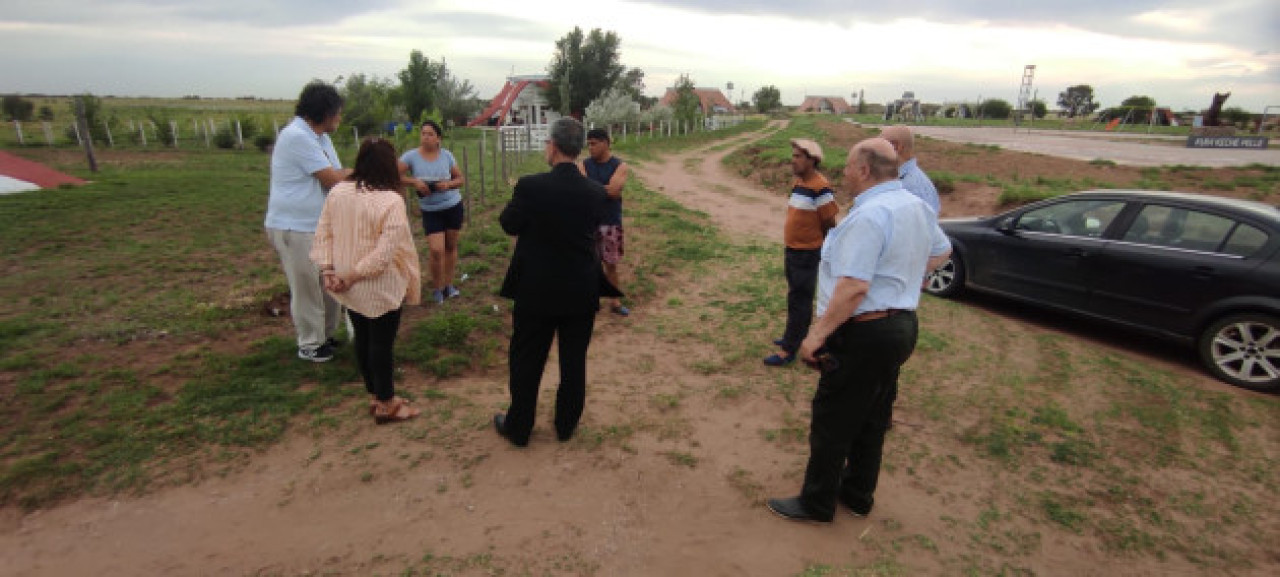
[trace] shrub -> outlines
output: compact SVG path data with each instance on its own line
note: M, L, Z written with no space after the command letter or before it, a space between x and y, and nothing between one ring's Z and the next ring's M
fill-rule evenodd
M214 135L213 140L214 145L222 149L232 149L237 147L238 143L234 125L220 127Z
M34 108L33 102L16 95L7 95L3 97L3 110L5 115L9 120L28 121L32 119Z
M1007 101L1000 99L990 99L982 102L979 107L979 111L985 118L1004 119L1008 119L1012 111L1012 107Z
M253 140L254 146L259 150L263 152L269 152L274 143L275 139L274 135L267 133L263 133L256 136Z

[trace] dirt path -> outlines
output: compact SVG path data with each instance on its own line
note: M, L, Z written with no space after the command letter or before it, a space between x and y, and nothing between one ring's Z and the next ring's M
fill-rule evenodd
M557 380L554 357L545 376L538 424L528 449L512 449L491 431L487 417L505 404L505 371L437 382L404 382L407 392L439 389L441 398L419 399L428 414L413 424L375 428L362 422L301 434L254 457L247 468L197 485L163 489L147 496L80 500L54 509L0 518L0 543L5 575L601 575L796 575L810 563L864 565L889 552L918 574L959 574L962 568L938 561L980 555L954 520L974 519L1003 493L999 480L978 469L908 461L922 455L955 452L947 435L929 430L920 407L905 403L900 414L906 433L893 436L876 512L869 520L840 515L832 527L785 523L767 513L762 498L796 491L805 460L806 384L813 378L802 371L769 372L752 356L725 370L707 370L705 363L720 357L715 344L682 332L706 287L701 279L674 280L628 319L601 316L589 358L590 388L584 425L574 442L556 443L550 430L549 396ZM679 156L635 165L636 174L650 187L708 215L734 237L780 240L784 198L727 174L719 160L734 147L720 143ZM1141 558L1104 565L1089 540L1053 535L1027 563L1039 574L1168 574ZM988 361L1032 371L1047 353L1037 350L1036 328L1009 322L974 342ZM936 548L918 555L896 552L923 539ZM953 389L980 386L958 376L955 382L918 384ZM947 307L931 323L951 325L960 308ZM695 304L684 312L661 305L676 297ZM924 352L911 361L925 368L942 361ZM769 432L793 437L788 443L764 442Z

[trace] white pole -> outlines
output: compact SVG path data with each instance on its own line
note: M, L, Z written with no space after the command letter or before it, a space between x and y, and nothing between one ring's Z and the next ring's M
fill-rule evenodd
M242 130L241 124L238 117L235 122L236 135L237 141L237 149L244 149Z
M204 135L204 139L206 144L206 148L210 148L211 142L210 134L212 131L212 119L206 119L206 122L202 123L202 127Z
M16 133L18 141L20 145L25 145L24 137L21 126L20 122L15 120L14 123Z
M81 146L83 145L83 140L79 128L78 123L72 123L72 127L76 136L77 144Z
M108 141L109 147L114 147L113 135L111 133L109 125L105 119L102 122Z
M179 147L178 140L178 129L176 121L170 119L170 126L172 133L172 144L175 149Z
M147 142L145 128L141 122L137 125L141 140L142 146L147 146Z
M54 144L51 123L47 121L42 121L43 131L45 135L48 146L52 147Z

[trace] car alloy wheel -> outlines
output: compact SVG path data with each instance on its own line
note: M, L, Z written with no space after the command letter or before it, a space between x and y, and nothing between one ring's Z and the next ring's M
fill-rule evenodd
M1258 390L1269 390L1280 388L1280 319L1269 315L1246 313L1227 317L1211 325L1201 338L1200 349L1201 356L1210 371L1223 380L1238 386Z
M938 268L927 274L924 291L929 294L941 297L948 297L957 294L963 286L963 270L959 255L953 252L950 258Z

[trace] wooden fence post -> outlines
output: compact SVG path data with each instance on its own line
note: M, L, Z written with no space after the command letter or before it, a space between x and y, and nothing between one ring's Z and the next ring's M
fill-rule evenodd
M92 141L87 121L86 122L83 98L76 98L76 118L77 134L84 133L84 137L82 142L91 172L97 173L98 169L92 145Z

